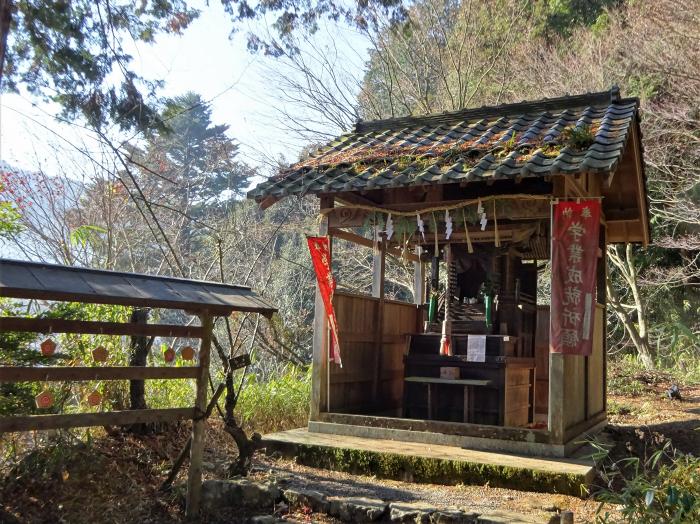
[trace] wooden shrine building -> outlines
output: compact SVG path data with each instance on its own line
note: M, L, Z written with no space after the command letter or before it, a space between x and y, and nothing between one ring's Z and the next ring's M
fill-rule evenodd
M649 224L637 99L623 98L615 87L610 91L430 115L362 122L309 157L255 188L248 194L264 208L287 196L317 195L323 217L319 233L374 249L372 294L360 295L338 290L333 297L343 364L328 363L329 331L323 305L317 293L314 334L312 403L308 432L322 437L340 435L549 457L570 457L583 438L606 425L606 250L607 243L649 242ZM586 356L550 352L549 266L553 202L595 200L601 203L600 233L595 254L597 261L592 324L592 351ZM384 278L387 255L412 259L415 271L413 303L387 299ZM440 351L446 332L451 344L448 351Z

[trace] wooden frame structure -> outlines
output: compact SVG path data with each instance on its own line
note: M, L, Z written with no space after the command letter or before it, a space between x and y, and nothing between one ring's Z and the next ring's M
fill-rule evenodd
M328 363L328 328L322 302L317 292L315 314L310 432L399 440L546 456L567 457L580 445L584 436L606 425L605 248L610 242L649 242L648 209L636 99L622 99L615 87L611 91L417 117L358 123L354 132L344 135L289 171L250 192L263 208L288 195L312 193L319 197L322 217L319 233L374 249L372 296L336 293L334 302L343 356L343 369ZM532 271L550 258L551 203L561 199L601 199L602 210L593 329L593 353L589 356L560 355L549 351L549 308L537 303ZM471 365L463 358L438 356L437 341L429 358L413 358L407 336L435 333L426 323L429 281L426 268L433 252L451 272L450 246L488 246L496 265L489 271L498 276L499 320L507 320L505 328L491 326L490 336L500 336L501 351L491 364ZM444 224L411 232L415 273L413 303L388 300L384 288L386 256L402 253L401 239L375 229L376 242L360 234L373 215L422 217L426 223L438 214L478 203L485 206L489 224L459 222L448 239ZM443 367L460 368L453 387L482 384L477 402L496 411L494 417L482 416L480 422L467 421L469 391L452 395L465 401L459 410L465 420L455 420L454 409L439 421L406 413L406 389L422 366L424 379L441 376ZM565 130L590 134L590 142L583 148L568 145ZM507 201L506 211L495 213L498 201ZM473 324L467 323L466 333L480 333ZM509 335L516 338L514 346L505 348Z
M190 367L141 367L135 366L113 367L34 367L0 366L0 382L121 380L170 379L196 379L196 392L192 408L141 409L92 413L56 414L0 417L0 433L23 431L192 420L192 437L190 451L190 467L188 475L186 513L191 518L199 513L208 381L211 344L215 316L228 316L235 311L246 311L271 316L276 310L247 287L200 281L78 268L11 260L0 259L0 297L54 301L70 301L151 308L156 307L184 310L200 319L200 326L124 323L36 318L0 317L0 332L65 333L141 336L183 337L199 339L198 364Z

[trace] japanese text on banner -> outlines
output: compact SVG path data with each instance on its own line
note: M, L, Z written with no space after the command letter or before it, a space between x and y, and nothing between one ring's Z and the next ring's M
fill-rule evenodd
M595 302L596 278L600 220L600 203L597 199L578 202L563 201L554 205L552 231L552 266L550 343L552 352L581 355L590 355L592 350L592 337Z
M333 296L336 286L336 282L332 274L331 267L331 261L329 241L328 237L307 237L307 240L318 283L318 288L322 298L331 333L331 340L329 344L330 349L329 360L336 363L342 367L337 323L333 305Z

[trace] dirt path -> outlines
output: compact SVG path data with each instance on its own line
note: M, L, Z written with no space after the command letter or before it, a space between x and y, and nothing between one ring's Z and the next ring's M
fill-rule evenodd
M141 438L125 435L115 437L95 435L101 430L91 430L94 438L87 444L71 439L43 444L34 451L27 453L12 467L3 466L0 484L0 521L29 523L82 522L149 523L183 522L182 499L176 494L164 494L157 490L189 433L185 425L167 434ZM567 496L522 492L485 486L446 486L408 483L327 471L298 465L292 461L261 456L256 459L252 478L277 477L283 486L317 490L332 496L362 496L395 501L424 502L440 508L455 507L479 513L497 510L516 511L547 522L553 511L567 509L574 510L577 522L591 522L594 518L597 502ZM632 454L642 457L648 456L669 438L680 451L700 455L700 387L682 389L683 401L672 401L664 396L669 383L651 381L635 392L609 395L611 425L604 436L614 444L612 455L618 459ZM227 465L235 454L235 447L218 422L212 422L208 431L205 455L205 478L225 478ZM233 508L218 515L216 521L241 522L246 516ZM313 515L294 515L300 521L329 521Z

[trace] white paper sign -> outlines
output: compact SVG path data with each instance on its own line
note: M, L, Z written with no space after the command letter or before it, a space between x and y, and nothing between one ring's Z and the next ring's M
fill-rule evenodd
M485 362L486 350L486 335L469 335L467 342L467 360L474 362Z

